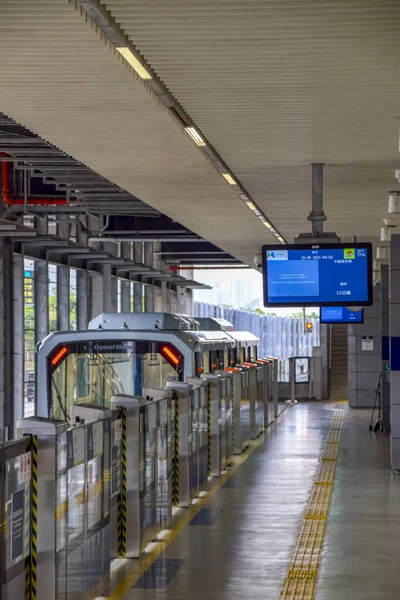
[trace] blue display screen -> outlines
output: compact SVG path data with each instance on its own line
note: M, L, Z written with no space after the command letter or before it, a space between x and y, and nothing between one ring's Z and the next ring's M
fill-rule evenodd
M263 251L265 306L272 306L313 306L324 305L329 306L368 305L372 303L372 282L371 255L372 249L370 244L354 244L339 244L332 246L319 245L268 246L264 246Z
M320 319L321 323L363 323L363 310L353 312L346 307L339 306L331 307L321 307L320 314Z

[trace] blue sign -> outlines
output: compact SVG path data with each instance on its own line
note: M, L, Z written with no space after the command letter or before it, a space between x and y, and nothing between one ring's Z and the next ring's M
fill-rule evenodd
M363 323L363 310L358 311L354 312L350 311L347 307L335 306L337 307L321 307L320 314L320 323Z
M370 243L352 243L354 244L318 245L263 246L264 300L265 306L347 306L352 305L363 306L372 304L372 248Z
M12 494L11 501L11 559L14 561L23 555L24 527L24 491L23 489Z

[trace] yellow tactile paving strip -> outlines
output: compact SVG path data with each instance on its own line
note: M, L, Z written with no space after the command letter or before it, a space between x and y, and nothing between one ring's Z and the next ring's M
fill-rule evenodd
M320 463L301 526L286 578L280 596L280 600L313 600L315 595L317 577L332 491L335 474L340 441L346 410L337 410L337 405L331 404L324 408L335 410L335 416L320 458Z

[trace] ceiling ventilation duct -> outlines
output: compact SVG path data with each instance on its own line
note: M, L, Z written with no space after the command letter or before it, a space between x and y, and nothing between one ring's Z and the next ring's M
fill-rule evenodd
M390 192L389 195L388 213L391 215L394 214L400 214L400 192Z
M386 224L386 223L381 227L381 231L380 240L382 242L389 242L390 244L392 232L396 227L396 225Z
M376 260L380 262L380 264L388 264L390 256L390 247L386 246L379 246L377 247L376 256Z

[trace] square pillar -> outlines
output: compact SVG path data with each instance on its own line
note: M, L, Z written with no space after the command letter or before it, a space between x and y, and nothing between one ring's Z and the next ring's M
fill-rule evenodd
M381 351L382 369L381 392L382 414L382 429L385 431L390 431L390 368L389 325L389 265L382 264L381 267Z
M57 329L61 331L65 331L69 330L70 324L70 272L68 264L64 266L57 266ZM57 227L57 235L64 239L69 239L69 220L68 215L59 215L58 217L59 221Z
M0 241L0 296L1 300L0 305L0 429L4 434L5 439L12 435L13 423L13 403L12 399L13 395L13 249L10 243L8 243L4 237Z
M130 284L130 281L123 279L121 282L121 313L127 313L131 312ZM129 242L122 242L121 245L121 257L128 260L132 260L132 244Z
M89 300L89 278L87 269L83 269L77 270L77 330L86 330L88 326ZM88 225L88 219L86 215L79 215L77 219L77 224L76 237L77 243L83 246L88 246L88 237L87 233Z
M36 260L35 265L35 343L39 343L47 336L49 327L49 295L48 272L48 263L47 259ZM35 224L38 235L46 236L48 234L47 217L35 217Z
M348 394L349 406L353 408L372 408L375 401L375 396L381 372L381 290L380 284L373 287L373 305L364 307L364 324L348 324Z
M400 471L400 234L392 234L391 238L390 253L389 282L389 314L390 322L389 326L390 346L390 367L391 368L390 379L391 426L391 465L394 471Z
M103 311L103 278L100 273L97 275L91 274L89 280L89 316L90 320L101 314Z
M134 286L134 313L140 312L138 313L143 312L143 284L135 281ZM134 262L138 264L142 264L144 256L143 255L143 243L137 241L134 245Z

